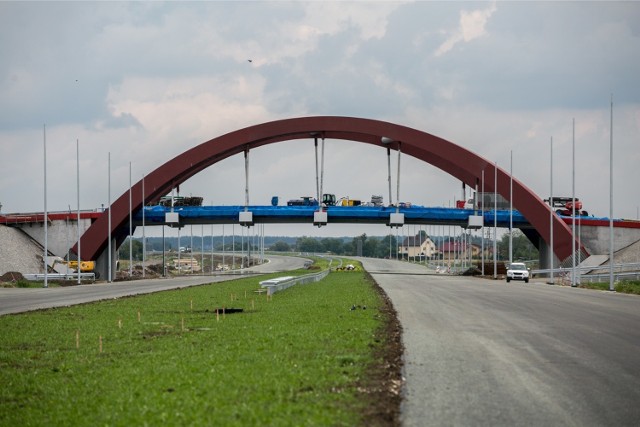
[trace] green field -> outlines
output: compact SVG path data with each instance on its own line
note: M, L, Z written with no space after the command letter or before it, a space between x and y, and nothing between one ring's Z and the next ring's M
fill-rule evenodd
M0 425L152 425L357 425L382 424L373 407L381 397L373 391L385 387L379 383L381 370L389 370L382 353L389 340L384 331L392 320L384 300L364 272L332 273L319 283L295 286L268 299L266 295L255 293L259 281L273 275L63 308L0 317ZM238 313L229 313L230 309L243 309Z
M640 295L640 281L627 280L629 281L619 281L614 284L614 289L616 292L633 294ZM597 282L591 283L587 282L583 282L580 287L593 289L604 290L609 290L610 282Z

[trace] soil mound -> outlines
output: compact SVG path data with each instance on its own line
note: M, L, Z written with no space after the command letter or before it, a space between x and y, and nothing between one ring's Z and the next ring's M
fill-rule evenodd
M25 279L24 278L24 276L19 272L7 272L0 276L0 282L9 282L7 283L14 282Z

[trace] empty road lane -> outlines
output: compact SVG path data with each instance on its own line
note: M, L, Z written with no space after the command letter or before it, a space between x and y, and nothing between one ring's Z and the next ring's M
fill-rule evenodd
M233 274L222 274L210 276L183 276L171 278L151 279L105 283L89 284L77 286L41 288L0 288L0 315L56 307L66 306L94 301L155 292L236 279L243 276L243 272L254 274L264 274L303 268L307 259L295 257L270 255L268 263L252 267Z
M403 327L403 340L405 347L405 382L402 420L404 426L480 426L512 425L638 426L640 422L640 297L628 295L531 283L527 284L443 275L425 275L425 268L389 260L363 259L363 264L391 298Z

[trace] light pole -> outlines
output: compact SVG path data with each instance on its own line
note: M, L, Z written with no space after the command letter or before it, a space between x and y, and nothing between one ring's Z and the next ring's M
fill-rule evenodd
M609 223L609 289L610 291L614 291L614 287L613 266L614 262L613 225L613 95L611 95L610 120L610 196Z
M575 185L575 118L573 118L572 125L572 270L571 287L577 287L576 272L576 227L576 208Z
M494 269L493 278L497 280L497 193L497 161L494 164L494 234L493 251Z
M481 243L481 260L482 266L481 270L483 278L485 274L485 247L484 242L485 238L485 234L484 223L485 225L484 217L485 205L484 200L485 202L485 198L484 191L485 193L484 183L485 177L484 170L483 168L481 175L482 184L481 182L482 192L482 201L481 210L482 214Z
M145 176L143 173L142 178L142 235L143 243L142 241L143 246L142 255L142 274L143 280L145 277L146 253L146 246L145 223L145 208L146 204L145 191Z
M513 152L511 149L510 156L510 212L509 235L509 264L511 264L513 260L513 235L512 237L513 231Z
M79 167L80 169L79 158L79 141L78 138L76 142L77 154L77 216L77 239L78 237L77 246L78 250L77 255L77 284L79 285L81 282L81 239L80 216L80 174Z
M550 280L550 284L554 284L554 252L553 254L554 238L553 234L554 230L553 223L554 218L553 201L553 137L551 137L550 142L550 195L549 199L550 209L550 225L549 254Z
M47 196L47 171L46 148L46 125L44 125L43 128L44 162L44 219L43 217L44 225L44 251L43 255L44 271L44 288L48 288L48 264L47 260L48 252L48 227Z
M108 282L111 283L112 281L112 252L111 231L111 182L110 178L111 174L111 157L109 151L108 156Z
M129 278L132 279L132 266L133 262L132 251L132 211L132 191L131 166L131 162L129 162L129 220Z

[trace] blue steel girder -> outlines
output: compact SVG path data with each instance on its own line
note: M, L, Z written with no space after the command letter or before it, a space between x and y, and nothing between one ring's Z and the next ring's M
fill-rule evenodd
M494 211L476 212L469 209L413 206L406 208L400 208L400 213L404 214L405 224L428 225L455 225L464 227L468 225L469 215L482 215L487 227L492 226L496 217L498 227L506 228L510 227L510 216L508 210L499 210L494 216ZM179 226L198 224L228 224L237 223L239 213L245 210L244 206L236 205L229 206L176 207L173 211L179 215ZM328 223L354 223L385 224L389 222L390 213L396 213L396 207L385 207L363 206L351 207L331 206L324 209L328 215ZM318 206L249 206L248 210L253 213L253 223L313 223L314 213L318 210ZM165 221L165 214L172 210L161 206L145 207L144 223L149 226L168 225ZM514 228L526 229L532 227L520 212L514 211L512 220ZM139 226L143 224L142 212L138 211L133 219L133 224Z

